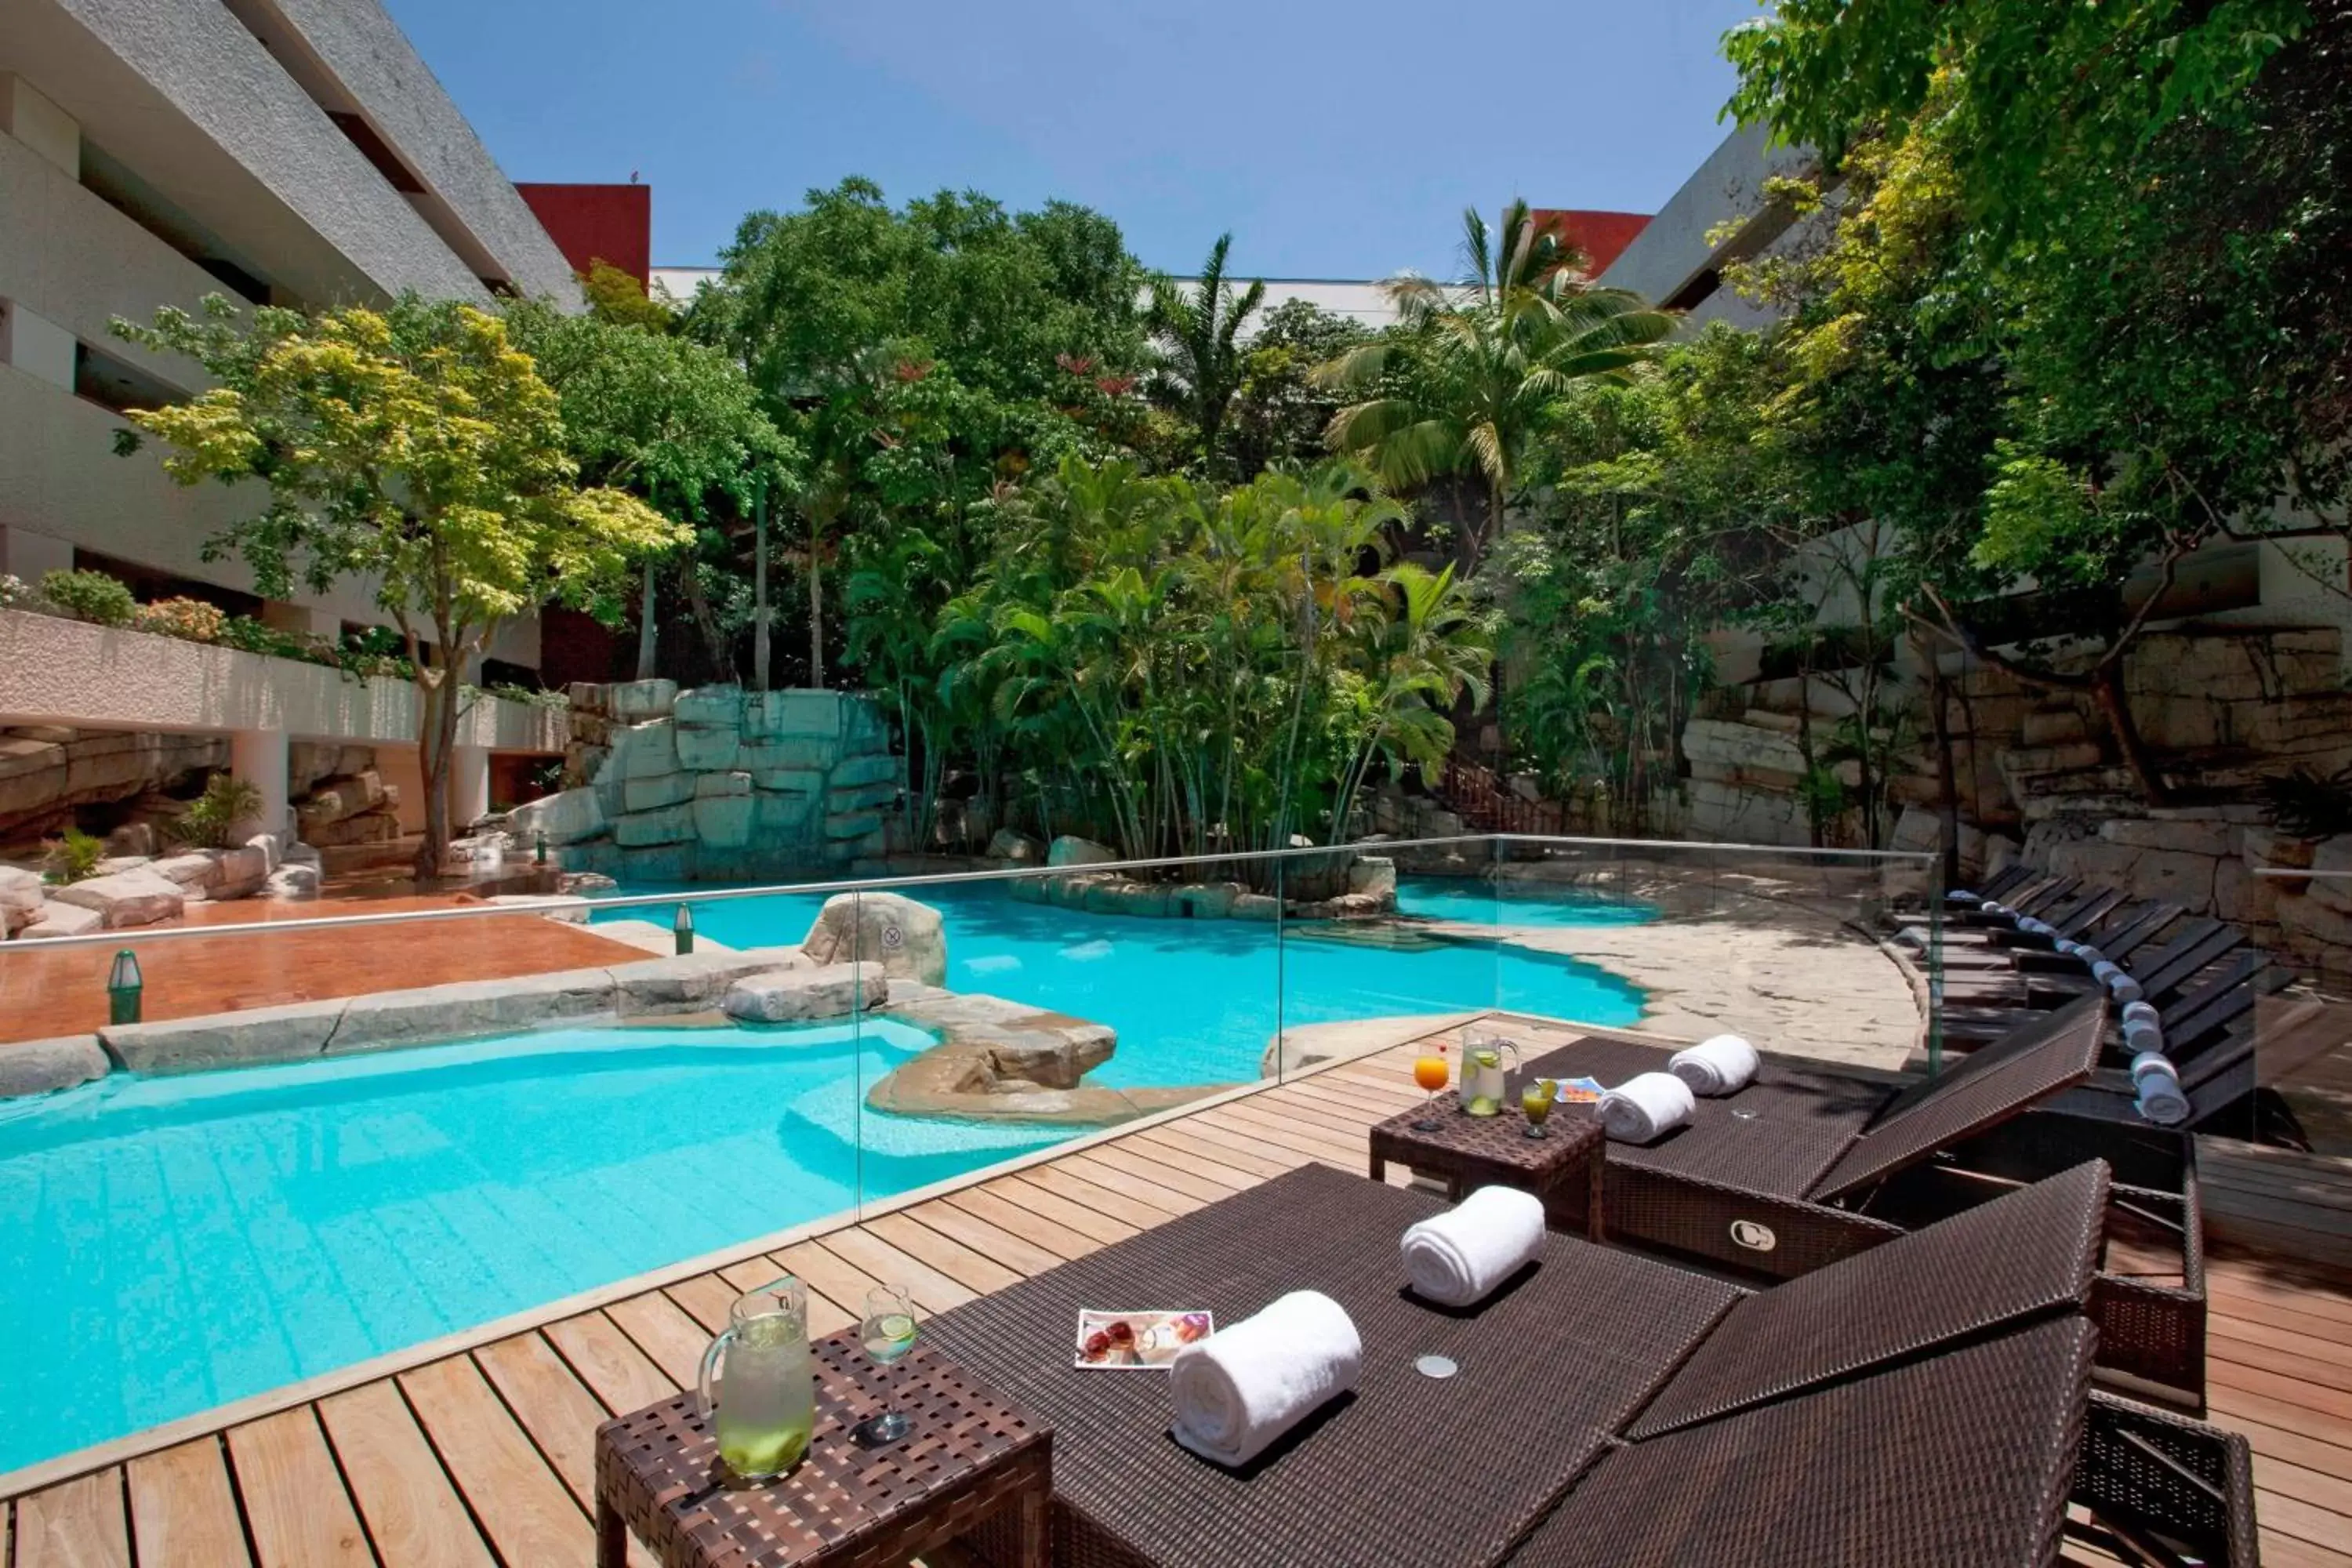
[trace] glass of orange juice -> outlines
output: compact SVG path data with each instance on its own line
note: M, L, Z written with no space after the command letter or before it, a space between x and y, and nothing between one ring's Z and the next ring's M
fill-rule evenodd
M1441 1127L1433 1112L1434 1096L1446 1088L1451 1074L1444 1043L1440 1042L1425 1047L1424 1052L1413 1063L1414 1082L1425 1091L1423 1118L1412 1124L1416 1131L1435 1131Z

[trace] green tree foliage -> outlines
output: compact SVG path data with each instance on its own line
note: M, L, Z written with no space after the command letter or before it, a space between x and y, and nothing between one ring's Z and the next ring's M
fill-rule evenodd
M1126 460L1097 464L1068 457L1052 473L1002 494L986 509L993 538L973 582L941 600L957 578L948 552L919 548L869 562L850 585L851 639L930 754L975 757L990 800L1047 830L1094 833L1136 856L1279 847L1294 830L1328 837L1343 832L1365 782L1379 769L1434 765L1451 750L1453 707L1465 691L1483 700L1490 640L1453 574L1378 563L1382 536L1399 515L1359 471L1336 464L1223 490L1183 478L1149 478ZM909 601L940 604L925 623L906 615Z
M677 316L663 300L653 299L634 276L603 260L593 258L588 271L577 279L589 314L599 321L646 331L665 332L676 327Z
M776 425L809 455L807 479L793 503L808 597L810 684L825 679L824 566L845 545L890 553L898 529L952 532L993 487L1075 451L1104 455L1143 434L1135 378L1146 354L1138 300L1144 275L1108 218L1064 202L1016 216L980 195L943 193L893 210L872 182L855 179L811 194L798 212L752 214L725 254L723 277L698 299L688 330L743 363Z
M714 677L734 679L736 636L748 614L749 592L734 568L737 552L730 526L751 515L755 497L764 489L781 499L796 490L805 460L798 447L777 430L740 364L710 346L618 323L600 314L567 315L540 302L510 309L508 321L516 339L559 395L567 446L584 481L630 491L668 518L695 530L688 547L669 552L677 591L702 634ZM652 676L656 561L642 563L640 679Z
M1407 494L1454 475L1475 479L1484 501L1465 530L1461 556L1467 573L1502 533L1506 510L1517 494L1527 445L1551 420L1557 402L1581 380L1622 378L1672 331L1672 320L1628 292L1590 286L1575 252L1533 218L1524 200L1508 205L1496 234L1474 210L1465 212L1464 278L1451 288L1410 276L1389 286L1402 317L1397 328L1344 355L1323 370L1324 382L1359 397L1334 415L1328 436L1334 450L1360 455L1391 489Z
M1354 319L1321 309L1308 300L1291 299L1265 311L1244 350L1240 382L1233 405L1232 461L1237 477L1245 481L1272 466L1293 466L1314 461L1325 452L1325 432L1341 403L1330 389L1317 383L1315 370L1370 341L1373 331Z
M1230 412L1245 374L1245 354L1238 341L1240 330L1265 300L1265 285L1255 279L1237 290L1225 274L1233 237L1229 232L1214 241L1196 281L1187 285L1163 276L1152 279L1144 317L1158 352L1158 362L1145 384L1154 400L1178 413L1189 425L1197 458L1213 477L1226 470L1222 459Z
M465 671L509 620L555 600L583 608L607 607L631 560L681 541L686 532L623 490L579 485L557 398L498 318L463 304L404 298L384 310L348 307L313 315L265 306L242 321L238 308L214 295L202 320L167 308L147 327L114 322L124 338L198 360L216 385L186 403L128 415L137 428L169 444L164 470L179 483L259 481L268 491L266 507L205 543L208 559L233 552L246 561L264 595L289 597L298 580L320 592L347 576L368 583L404 639L418 694L426 829L416 864L419 878L437 876L449 837L448 784Z

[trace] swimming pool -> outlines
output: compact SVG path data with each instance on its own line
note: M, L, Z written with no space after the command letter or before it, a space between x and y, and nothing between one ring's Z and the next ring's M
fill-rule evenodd
M925 1121L861 1129L862 1088L933 1042L922 1030L877 1019L803 1029L582 1028L290 1066L152 1079L121 1075L0 1112L0 1471L160 1423L848 1207L1003 1159L1065 1136L1059 1129L995 1130Z
M864 1089L932 1042L920 1029L878 1016L854 1028L562 1028L467 1044L152 1079L122 1073L74 1090L0 1106L0 1471L110 1438L980 1167L1068 1137L1065 1128L993 1128L882 1116L863 1109ZM990 993L1111 1025L1121 1043L1097 1079L1117 1087L1247 1080L1278 1027L1500 1005L1607 1024L1636 1020L1642 994L1594 967L1504 945L1430 940L1402 927L1286 929L1250 922L1147 921L1021 903L986 885L920 889L945 914L952 989ZM734 947L800 942L822 900L782 895L698 906L698 929ZM1626 911L1588 903L1555 915L1622 921ZM1477 920L1470 906L1438 900L1431 913Z
M1390 924L1290 924L1279 941L1271 923L1240 921L1179 921L1096 913L1013 900L999 883L918 887L908 894L942 911L949 958L948 989L999 995L1110 1026L1119 1037L1116 1055L1092 1079L1118 1088L1241 1081L1257 1077L1263 1049L1280 1029L1393 1015L1506 1007L1604 1025L1637 1022L1643 1000L1640 989L1593 965L1505 943L1433 940ZM1400 912L1480 923L1558 926L1622 923L1652 917L1646 909L1574 895L1487 897L1481 884L1410 879L1400 886ZM735 948L800 943L824 900L816 895L782 894L694 905L697 932ZM628 908L613 918L667 918L667 910Z

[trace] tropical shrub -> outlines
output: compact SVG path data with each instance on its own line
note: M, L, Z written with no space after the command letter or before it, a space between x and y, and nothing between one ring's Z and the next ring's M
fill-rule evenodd
M58 884L71 884L95 876L101 861L107 857L107 846L103 839L75 827L67 827L59 838L46 844L46 868L48 881Z
M167 826L170 836L181 843L198 848L219 848L230 846L234 830L259 817L265 803L258 788L226 773L214 773L201 795Z
M104 573L90 571L53 571L43 575L40 596L65 616L100 626L121 626L131 624L139 607L130 589L119 580Z
M14 608L39 608L42 604L39 595L31 585L14 574L0 574L0 609Z
M218 643L228 617L219 607L194 598L177 597L152 602L137 609L132 624L140 631L203 643Z
M914 753L934 760L917 798L936 787L936 758L970 756L991 799L1049 834L1077 831L1113 843L1130 857L1241 851L1283 846L1300 832L1328 843L1345 834L1364 785L1377 774L1439 764L1452 749L1457 700L1486 697L1491 639L1454 573L1384 562L1386 538L1404 515L1357 468L1331 463L1304 474L1271 473L1233 490L1073 458L996 504L993 544L970 589L938 602L939 552L909 546L867 556L848 589L850 647L871 687L894 702Z

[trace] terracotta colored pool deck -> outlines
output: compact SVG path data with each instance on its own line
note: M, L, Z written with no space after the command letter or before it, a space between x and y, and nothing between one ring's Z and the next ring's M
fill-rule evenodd
M152 1021L466 981L493 980L642 959L643 951L576 926L527 912L397 924L377 930L346 927L153 940L155 932L191 926L246 927L347 915L482 906L467 894L432 894L408 897L330 898L293 904L255 900L193 905L184 921L120 934L119 943L68 947L20 942L0 945L0 1044L89 1032L107 1023L106 974L118 946L136 952L144 981L143 1016Z

